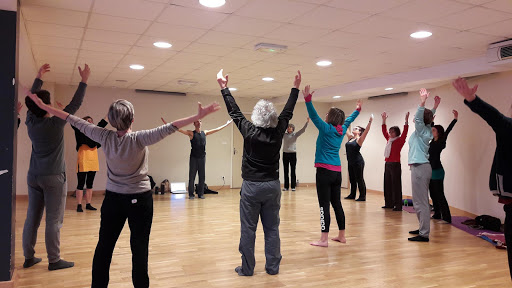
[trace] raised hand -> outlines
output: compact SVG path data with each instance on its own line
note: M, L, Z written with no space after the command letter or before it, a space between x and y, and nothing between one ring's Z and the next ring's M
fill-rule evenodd
M388 117L387 113L385 112L384 111L381 115L383 123L385 124Z
M470 88L467 83L465 79L460 77L458 78L452 82L452 84L459 94L462 96L469 102L473 101L476 97L476 92L478 88L478 85L473 86L475 87Z
M297 75L295 77L294 84L294 88L299 89L301 82L301 73L299 69L297 72Z
M439 105L441 102L441 98L439 96L435 96L434 101L435 101L434 108L435 109L437 109Z
M405 118L405 122L408 123L410 113L408 112L407 111Z
M372 122L374 118L374 114L372 113L369 120L370 124Z
M50 72L50 65L46 63L45 64L41 66L37 74L37 78L41 79L44 74L48 72Z
M304 98L306 102L310 102L315 91L311 91L310 89L310 85L306 85L304 90L302 91L303 95Z
M217 81L222 89L223 89L227 88L228 80L228 76L227 74L224 78L223 73L223 69L222 69L218 72L217 77Z
M423 88L419 91L420 95L420 99L423 107L430 94L425 88Z
M198 113L197 115L199 119L201 119L210 114L214 112L215 112L221 108L219 104L217 102L213 102L213 103L205 107L202 107L202 105L199 101L198 104Z
M79 73L82 79L82 81L80 82L87 83L88 79L90 75L90 69L88 65L86 63L83 70L82 70L80 66L78 67Z
M457 121L458 117L458 111L456 110L452 110L453 116L454 114L454 119L456 119Z
M30 89L29 89L25 87L21 88L24 90L26 96L27 95L36 105L44 110L42 107L43 107L46 105L36 94L32 93L31 93Z
M358 99L356 104L356 108L357 110L361 110L362 106L362 100L360 99Z
M23 106L23 105L22 103L18 101L17 104L17 108L16 110L18 115L19 115L21 110Z

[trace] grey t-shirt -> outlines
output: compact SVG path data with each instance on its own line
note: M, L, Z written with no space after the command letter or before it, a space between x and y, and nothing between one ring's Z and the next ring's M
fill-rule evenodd
M308 123L307 121L303 128L296 132L294 132L290 133L286 132L283 137L283 152L286 153L296 153L296 141L298 137L304 133L307 127Z
M106 188L109 191L124 194L142 193L151 190L150 181L148 175L148 146L156 143L178 130L172 123L163 125L153 129L127 133L120 138L115 131L99 127L71 114L66 120L89 138L101 144L106 158L108 178Z
M31 159L28 173L36 176L57 175L65 172L64 149L64 129L66 121L55 116L51 117L37 117L29 110L27 113L26 123L29 137L32 143ZM81 82L78 87L71 102L63 110L73 115L78 110L82 103L86 90L87 84ZM43 84L41 79L36 78L31 90L34 93L40 90Z

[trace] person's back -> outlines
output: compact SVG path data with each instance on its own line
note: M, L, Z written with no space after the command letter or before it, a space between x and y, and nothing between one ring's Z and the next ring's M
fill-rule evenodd
M29 170L29 174L40 175L52 175L65 172L64 153L64 126L65 122L54 117L38 117L29 111L28 110L26 124L29 137L32 143L32 149Z

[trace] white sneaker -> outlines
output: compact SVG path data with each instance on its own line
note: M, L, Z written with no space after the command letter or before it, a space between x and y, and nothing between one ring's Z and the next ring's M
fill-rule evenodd
M296 189L294 188L290 189L293 191L296 191Z
M288 189L284 188L283 187L282 191L288 191Z

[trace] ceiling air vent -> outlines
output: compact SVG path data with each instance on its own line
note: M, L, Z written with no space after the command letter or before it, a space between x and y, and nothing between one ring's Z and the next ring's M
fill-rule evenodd
M509 46L501 47L500 52L500 58L503 60L512 58L512 45Z
M495 65L503 65L512 66L512 39L507 39L509 40L501 41L496 43L490 44L487 53L487 58L489 63Z

